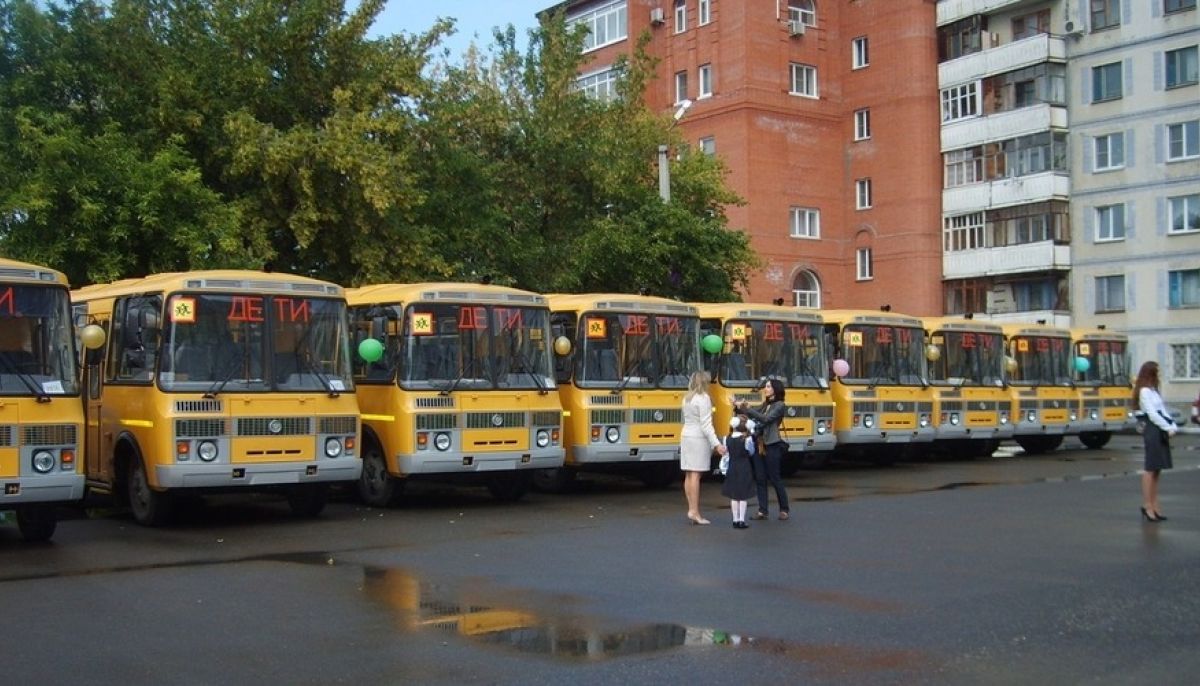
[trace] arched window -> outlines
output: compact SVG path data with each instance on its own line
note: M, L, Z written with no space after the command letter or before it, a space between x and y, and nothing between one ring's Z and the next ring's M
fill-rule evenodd
M808 270L800 270L793 279L793 300L796 307L812 309L819 309L821 305L820 300L820 283L816 274Z
M790 0L788 7L790 21L798 21L806 26L816 26L816 15L815 4L813 0Z

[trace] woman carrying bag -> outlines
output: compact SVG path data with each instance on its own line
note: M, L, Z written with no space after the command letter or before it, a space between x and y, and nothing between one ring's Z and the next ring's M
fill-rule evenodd
M756 422L759 430L758 440L765 446L765 454L755 456L754 461L758 506L754 519L763 520L769 517L769 499L767 486L768 480L774 488L779 508L779 520L787 520L790 516L788 497L780 472L783 458L787 452L788 445L781 436L781 423L786 413L785 388L782 382L771 378L762 388L762 404L756 409L750 408L746 402L733 402L737 412L748 416Z
M1168 412L1159 393L1159 365L1153 361L1147 361L1140 369L1135 383L1133 399L1145 419L1142 435L1145 449L1144 468L1141 481L1143 500L1141 514L1147 522L1156 522L1168 520L1161 513L1158 501L1158 483L1161 470L1173 468L1169 439L1176 434L1177 428L1172 417Z

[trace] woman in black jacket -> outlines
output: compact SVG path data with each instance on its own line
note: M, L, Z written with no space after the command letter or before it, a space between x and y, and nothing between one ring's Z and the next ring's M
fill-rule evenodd
M774 487L779 508L779 520L786 520L790 517L788 497L781 476L781 464L788 447L780 432L781 424L786 412L785 397L785 388L782 382L776 379L771 379L762 387L763 401L758 409L750 408L746 402L734 403L737 412L748 416L756 422L760 433L757 439L765 445L765 455L756 456L753 462L757 488L758 509L753 518L758 520L767 519L769 515L767 481Z

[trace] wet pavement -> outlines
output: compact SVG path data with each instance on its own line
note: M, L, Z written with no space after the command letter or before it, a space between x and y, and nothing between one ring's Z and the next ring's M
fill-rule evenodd
M793 518L734 530L716 481L702 485L707 527L688 526L678 489L650 492L631 480L589 476L573 494L531 494L519 503L496 503L481 489L414 488L405 506L383 511L335 501L320 520L294 520L283 502L267 498L221 497L188 507L173 528L144 530L120 512L98 508L62 523L52 544L22 545L13 526L0 528L0 614L7 634L0 647L5 683L179 684L620 683L779 683L1190 683L1200 661L1200 435L1176 439L1176 469L1162 475L1162 505L1170 521L1149 525L1138 520L1139 443L1132 437L1116 437L1104 451L1086 451L1075 444L1039 457L1004 448L991 458L966 462L914 462L886 468L844 464L788 478Z

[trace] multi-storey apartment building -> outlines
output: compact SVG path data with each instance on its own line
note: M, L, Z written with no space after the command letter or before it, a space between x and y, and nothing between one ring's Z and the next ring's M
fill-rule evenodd
M694 150L720 155L730 171L728 182L747 204L729 208L730 226L746 231L766 267L752 277L746 300L761 302L782 298L801 307L880 307L921 315L941 313L940 180L937 115L937 68L933 4L925 0L568 0L546 10L564 10L569 22L588 26L587 62L578 85L600 98L611 94L616 75L611 67L619 55L631 52L639 35L650 33L649 52L660 60L644 98L650 107L672 114L685 99L693 103L677 124Z
M1195 400L1200 384L1200 82L1197 75L1200 20L1196 0L1092 0L1075 4L1069 17L1074 30L1067 36L1070 65L1071 158L1072 290L1075 295L1075 324L1086 326L1100 325L1129 334L1134 364L1153 359L1160 363L1164 398L1178 406Z

